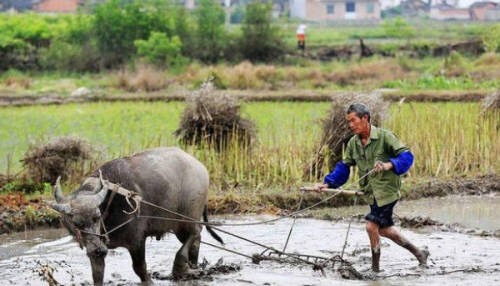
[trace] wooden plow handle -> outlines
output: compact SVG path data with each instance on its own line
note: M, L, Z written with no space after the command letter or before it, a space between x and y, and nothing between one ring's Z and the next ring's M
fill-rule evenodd
M322 189L322 192L333 193L338 193L346 195L362 196L364 193L360 191L352 191L340 189L332 189L326 188L328 189ZM309 192L314 191L314 188L312 187L300 187L300 191L305 191Z

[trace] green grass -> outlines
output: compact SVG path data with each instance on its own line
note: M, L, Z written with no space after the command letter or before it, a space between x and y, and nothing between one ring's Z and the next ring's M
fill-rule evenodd
M171 133L177 128L184 104L176 102L166 103L97 103L81 105L47 106L12 108L3 108L0 114L0 172L5 173L9 163L11 173L19 171L21 165L19 161L30 143L40 140L46 141L61 135L76 134L105 149L107 153L102 160L106 160L156 146L180 146L196 156L208 167L213 183L222 188L236 184L258 188L262 186L291 185L302 182L302 167L310 160L321 134L318 120L326 114L329 103L293 103L287 102L249 103L243 104L243 115L255 121L258 129L258 140L251 152L243 152L240 146L233 142L225 153L217 153L212 149L181 146ZM465 175L500 171L500 115L494 113L480 116L480 105L469 103L406 103L401 106L392 105L390 119L383 125L394 132L411 147L416 157L415 165L409 174L411 178L442 176Z

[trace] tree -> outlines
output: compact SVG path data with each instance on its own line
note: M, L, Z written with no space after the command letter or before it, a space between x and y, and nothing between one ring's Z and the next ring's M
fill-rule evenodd
M100 51L102 52L108 66L122 63L131 57L136 53L136 47L133 43L137 40L148 40L152 31L162 32L173 35L175 25L171 13L170 5L167 1L153 0L135 0L131 1L123 0L110 0L96 7L94 27Z
M275 59L281 56L285 52L284 44L281 38L279 29L271 25L271 14L272 8L271 3L266 3L254 2L247 5L244 19L242 27L242 36L240 46L240 50L245 58L252 61L267 61Z
M224 41L225 34L224 25L225 14L218 0L200 0L196 10L197 22L196 39L197 37L197 57L203 61L208 62L216 62L221 56L225 46Z

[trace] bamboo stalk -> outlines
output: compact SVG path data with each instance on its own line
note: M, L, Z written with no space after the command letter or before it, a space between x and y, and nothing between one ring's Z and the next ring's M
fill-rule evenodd
M362 196L364 193L360 191L351 191L340 189L333 189L325 188L327 189L322 189L322 192L333 193L339 193L347 195L351 195ZM314 188L312 187L300 187L300 191L314 191Z

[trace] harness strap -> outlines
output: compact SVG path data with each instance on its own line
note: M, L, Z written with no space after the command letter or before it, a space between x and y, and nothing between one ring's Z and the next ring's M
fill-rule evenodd
M106 207L105 211L102 216L102 224L105 219L106 219L108 215L108 211L110 206L112 202L114 197L118 191L120 187L120 184L115 184L111 190L112 190L111 194Z

